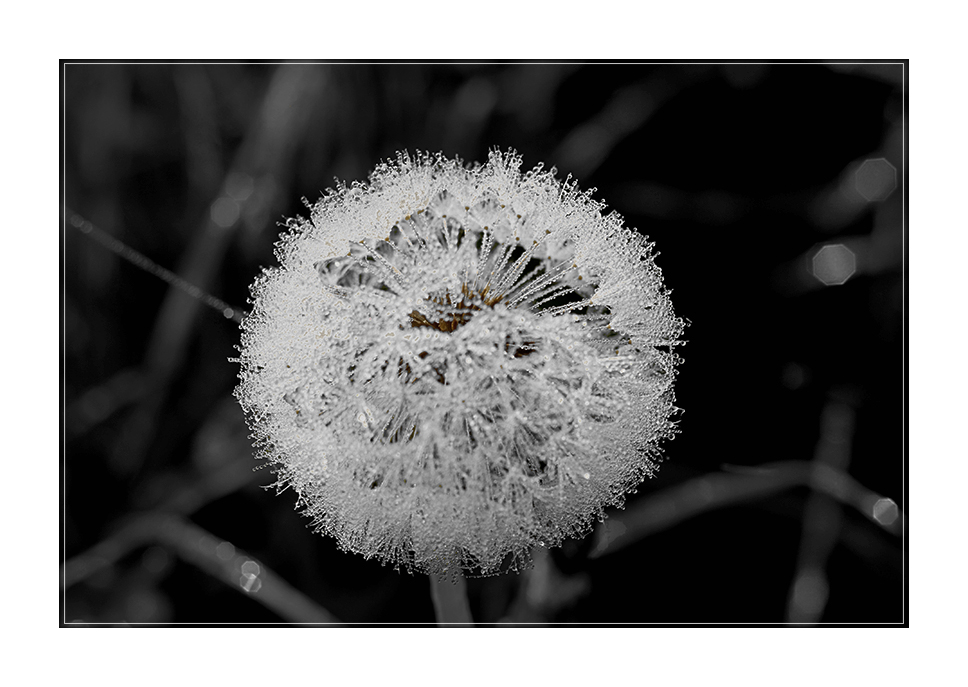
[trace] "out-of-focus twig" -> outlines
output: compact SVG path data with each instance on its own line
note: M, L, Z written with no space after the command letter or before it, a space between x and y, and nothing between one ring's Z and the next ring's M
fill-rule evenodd
M65 432L69 438L75 438L84 434L123 409L130 404L139 400L146 389L142 373L139 368L125 368L104 382L86 390L83 394L68 405L65 412Z
M716 509L773 495L795 487L808 486L858 510L890 534L900 535L903 529L903 513L889 524L882 523L875 514L875 506L884 499L843 472L822 464L805 461L783 461L763 465L756 468L707 475L658 493L620 512L614 513L595 530L591 558L597 558L623 549L654 533L667 529L685 520Z
M857 158L807 205L805 214L817 228L826 233L842 233L864 213L873 213L873 227L870 234L838 236L836 241L847 248L855 258L855 275L876 275L904 271L904 218L905 155L904 142L907 135L907 126L903 113L899 112L885 134L878 148ZM802 295L825 287L810 271L811 261L818 247L813 245L797 258L774 269L774 288L790 296ZM872 163L877 163L877 169L887 177L879 179L878 197L865 196L871 189L866 188L863 170ZM894 172L893 185L889 172L892 168Z
M646 123L661 106L702 77L705 70L693 68L679 71L673 80L667 71L661 70L642 82L617 90L613 95L594 116L569 132L552 156L561 169L568 170L580 178L590 176L605 162L612 150L634 131L643 127Z
M288 622L311 624L339 624L338 620L326 610L294 588L263 564L256 561L242 551L176 514L150 513L135 517L110 537L83 553L65 562L62 567L62 587L66 589L88 578L100 570L115 563L134 548L150 544L160 544L168 547L185 560L268 608Z
M193 284L167 269L158 265L150 259L98 227L70 208L65 206L64 211L66 222L84 233L121 257L147 272L159 278L208 306L218 311L225 317L240 323L245 310L233 306L207 293Z
M802 624L813 624L821 618L829 596L829 586L826 568L829 557L839 538L842 527L843 516L840 504L822 491L816 489L807 500L804 508L801 540L796 571L790 590L787 607L787 622ZM851 444L854 432L855 413L851 403L832 397L825 406L821 416L820 438L815 451L814 464L838 471L847 470L851 456Z
M326 82L319 71L300 65L283 65L274 72L260 109L224 177L218 196L212 203L179 260L178 272L201 290L207 289L217 272L239 225L240 207L234 198L233 179L250 171L270 175L290 157L305 128L316 101ZM197 312L197 302L185 298L179 290L169 290L158 312L145 355L145 365L149 389L126 422L111 458L112 466L122 474L135 475L143 466L148 448L156 435L159 415L167 399L171 380L186 358Z
M564 610L577 603L579 599L591 592L591 578L584 572L570 575L563 573L556 565L553 558L546 548L537 547L532 551L533 567L522 573L517 595L507 611L506 615L500 620L500 624L515 624L546 625L554 621L556 616Z
M190 454L190 468L174 468L154 473L153 478L131 493L131 501L139 511L157 511L189 517L204 506L250 485L260 484L265 488L263 477L267 474L249 460L240 460L240 457L251 457L252 451L242 413L234 399L229 395L218 404L196 434Z

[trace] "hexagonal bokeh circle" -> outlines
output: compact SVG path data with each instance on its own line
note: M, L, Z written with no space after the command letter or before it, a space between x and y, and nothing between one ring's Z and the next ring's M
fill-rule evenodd
M899 515L899 510L895 502L889 498L881 498L873 505L873 516L881 525L889 526L893 524L897 519Z
M861 164L855 173L855 186L859 194L870 202L884 201L897 187L897 172L895 167L884 158L866 160Z
M819 281L828 286L844 284L856 271L856 256L850 249L841 244L830 244L822 247L814 256L812 260L812 273Z

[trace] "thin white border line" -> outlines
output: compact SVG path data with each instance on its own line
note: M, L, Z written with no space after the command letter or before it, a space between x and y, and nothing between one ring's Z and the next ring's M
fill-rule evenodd
M67 375L66 354L66 273L67 256L66 235L66 140L67 105L66 90L66 62L62 66L62 101L61 106L62 128L62 144L60 157L62 168L62 194L60 238L61 254L61 299L62 303L61 316L61 358L62 370L61 425L62 451L61 468L59 472L59 486L62 500L61 515L61 534L62 560L66 563L67 532L66 525L67 510L66 497L66 450L67 446L66 423L66 379ZM66 593L66 567L61 564L61 586L62 620L66 623L67 612Z
M910 505L906 489L906 475L905 452L908 430L905 420L905 408L907 397L907 371L905 364L907 360L907 346L908 327L902 324L902 376L901 421L902 437L901 456L902 460L901 469L902 486L901 495L904 500L904 521L902 531L902 545L901 549L902 561L901 571L902 581L902 620L906 620L905 610L907 606L907 583L905 575L906 561L906 532L909 525L909 511ZM906 70L902 62L902 102L901 106L902 118L902 144L901 203L902 207L901 222L902 253L901 258L902 291L901 296L902 323L906 323L906 303L907 286L905 273L907 268L906 253L907 248L905 233L908 228L906 224L906 148L906 115L907 93Z
M759 623L747 622L711 622L681 623L664 622L648 623L570 622L546 623L513 622L503 623L446 623L442 626L473 626L478 627L501 626L513 627L524 626L544 627L553 626L603 626L654 627L677 626L695 627L708 626L735 626L768 627L786 626L797 627L846 626L850 627L861 626L883 627L888 626L902 626L903 622L892 622L878 623L874 622L786 623L764 622ZM156 627L169 626L236 626L240 627L253 626L290 626L331 627L335 628L351 626L373 627L388 626L423 626L436 627L440 624L433 622L403 622L317 623L295 622L289 623L253 622L249 623L237 622L183 622L179 623L91 622L74 621L64 624L78 627L95 626L131 627L140 626Z
M786 66L809 65L899 65L904 66L904 62L886 61L854 62L829 61L809 62L772 62L768 61L754 62L650 62L646 61L630 62L562 61L532 61L528 60L496 61L483 60L479 61L399 61L377 62L363 61L359 62L349 61L305 61L296 59L288 61L276 61L244 60L227 62L223 61L183 61L161 62L123 61L89 62L75 61L65 61L64 65L212 65L241 64L290 65L306 64L311 65L499 65L522 64L556 65L560 64L593 66L620 65L773 65Z

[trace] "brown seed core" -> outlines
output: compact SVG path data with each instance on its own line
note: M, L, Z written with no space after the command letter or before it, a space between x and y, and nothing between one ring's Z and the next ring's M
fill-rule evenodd
M488 298L489 285L476 294L464 283L461 288L462 297L458 303L454 304L449 293L428 299L435 304L450 309L452 311L434 322L415 309L409 314L411 321L411 327L428 327L444 332L452 332L470 320L474 311L479 311L483 308L477 303L492 307L502 300L503 296Z
M484 309L478 303L492 308L503 300L503 296L489 297L490 285L474 294L467 285L463 284L461 288L462 298L457 304L452 303L449 292L442 297L436 296L428 300L439 306L444 306L452 311L435 321L429 319L415 308L409 315L412 328L427 327L443 332L452 332L470 320L474 312ZM512 353L514 357L519 358L527 356L534 352L537 341L525 341L519 346L513 343L509 334L505 346L507 351ZM439 380L443 383L443 376L438 370Z

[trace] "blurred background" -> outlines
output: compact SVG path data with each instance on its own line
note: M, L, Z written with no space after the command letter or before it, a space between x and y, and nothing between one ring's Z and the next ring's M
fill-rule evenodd
M64 66L63 155L65 213L64 235L63 618L65 623L434 623L428 580L341 552L294 509L295 495L265 489L274 479L254 458L242 413L233 395L239 312L261 267L276 264L272 252L282 219L307 212L300 198L316 199L335 179L354 181L400 149L438 151L481 162L493 146L520 151L527 169L541 162L573 177L655 242L677 313L689 321L676 390L681 434L666 446L665 465L589 536L553 551L537 550L529 571L468 581L472 610L479 623L906 623L905 545L906 397L903 64L255 64L68 64ZM122 258L112 237L228 304L211 307Z

